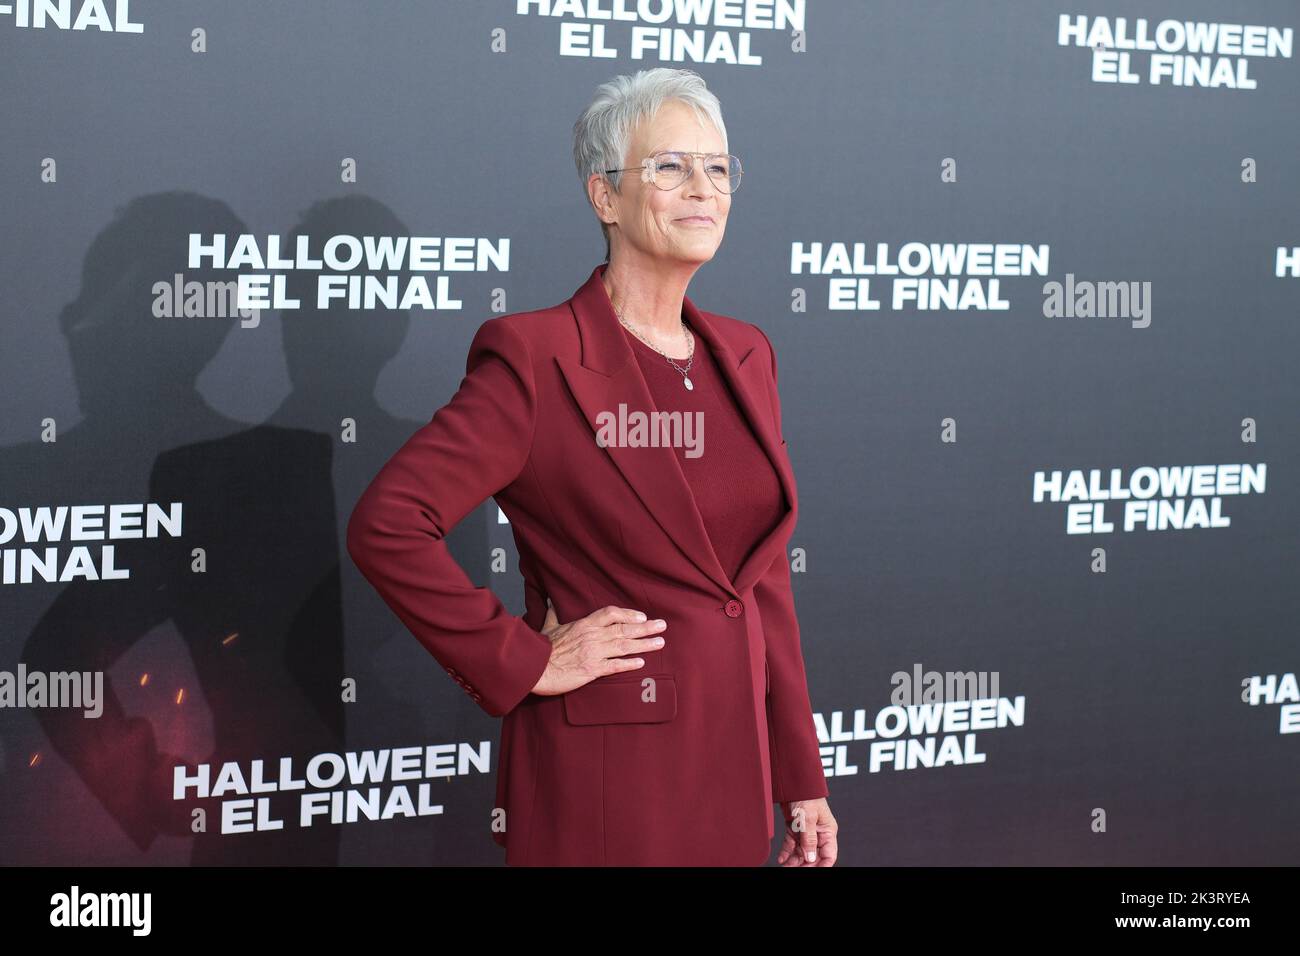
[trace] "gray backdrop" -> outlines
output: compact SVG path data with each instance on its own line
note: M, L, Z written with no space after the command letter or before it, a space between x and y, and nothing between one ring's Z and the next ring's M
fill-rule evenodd
M0 708L0 861L7 863L498 863L503 855L487 833L495 778L471 761L426 788L441 814L298 826L296 792L269 798L283 829L221 834L221 800L169 799L174 765L304 762L315 754L463 744L495 766L498 726L444 674L353 568L341 544L352 503L386 458L455 391L474 330L491 315L552 305L570 296L604 254L571 160L571 126L600 81L660 65L695 67L722 100L731 148L746 164L723 246L688 289L697 305L761 325L777 348L785 431L800 488L795 595L844 864L1283 864L1297 860L1296 650L1297 278L1300 257L1296 58L1211 54L1255 88L1151 83L1152 50L1129 49L1138 18L1295 28L1295 4L954 2L794 4L803 30L703 26L761 63L633 58L633 23L601 22L612 57L582 57L588 21L505 0L107 3L110 30L22 26L17 12L0 14L1 327L0 368L0 671L102 671L106 701L98 719L71 708ZM238 273L188 264L187 235L472 237L509 249L508 269L444 273L459 310L312 309L313 275L289 273L307 308L264 311L256 327L218 316L155 317L155 281L227 281ZM910 242L1046 246L1046 273L998 276L998 310L893 308L890 276L870 281L879 310L830 309L830 277L791 265L796 250L862 243L868 264ZM1105 504L1110 533L1068 534L1066 502L1033 501L1035 473L1155 469L1264 464L1263 493L1220 497L1227 526L1123 530L1119 501ZM896 745L951 747L972 760L873 769L870 730L890 726L896 672L995 672L998 726L969 731L958 701L935 733L914 726ZM21 509L182 501L185 530L177 537L26 541ZM522 589L509 529L489 500L450 535L465 570L522 614ZM1044 286L1067 278L1146 288L1149 319L1048 316ZM24 549L63 568L80 552L103 573L106 545L126 578L16 581ZM1060 15L1128 23L1107 52L1057 42ZM1136 84L1093 79L1123 53ZM207 809L207 832L193 833L195 807ZM355 680L356 700L339 700L342 678Z

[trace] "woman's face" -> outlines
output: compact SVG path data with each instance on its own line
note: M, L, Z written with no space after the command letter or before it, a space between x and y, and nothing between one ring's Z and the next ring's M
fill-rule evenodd
M611 229L611 259L620 240L645 257L701 263L711 259L722 241L732 197L717 188L706 173L701 157L695 157L692 175L674 190L662 190L652 183L641 182L639 170L643 159L662 149L704 153L727 153L726 146L716 128L708 123L702 124L690 107L678 101L667 101L651 121L642 123L632 136L628 154L621 165L632 170L621 174L620 191L607 190L611 206L606 220L619 226Z

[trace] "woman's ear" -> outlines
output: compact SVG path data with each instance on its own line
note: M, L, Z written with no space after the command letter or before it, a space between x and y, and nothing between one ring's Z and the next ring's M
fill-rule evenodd
M589 197L593 207L600 221L606 225L612 225L616 220L616 215L611 195L612 191L609 181L604 177L598 174L593 174L592 178L595 182L589 181Z

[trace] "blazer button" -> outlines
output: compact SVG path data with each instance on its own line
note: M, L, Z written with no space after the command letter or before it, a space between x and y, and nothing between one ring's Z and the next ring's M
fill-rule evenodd
M727 602L725 606L725 612L729 617L738 618L743 614L743 603L734 599Z

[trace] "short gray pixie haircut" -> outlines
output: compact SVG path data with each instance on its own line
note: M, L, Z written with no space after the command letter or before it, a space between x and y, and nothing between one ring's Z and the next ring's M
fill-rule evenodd
M702 77L694 71L686 69L657 68L615 77L599 86L593 99L573 127L573 153L584 196L587 196L587 182L592 173L599 173L607 179L616 192L620 189L622 172L606 174L605 170L622 168L632 133L642 121L652 118L666 101L677 100L692 108L701 120L711 123L722 137L724 151L728 150L728 140L719 100L707 87ZM608 225L601 221L606 247L606 262L610 254Z

